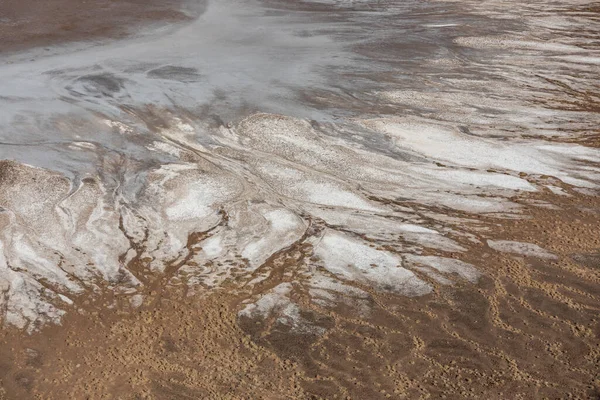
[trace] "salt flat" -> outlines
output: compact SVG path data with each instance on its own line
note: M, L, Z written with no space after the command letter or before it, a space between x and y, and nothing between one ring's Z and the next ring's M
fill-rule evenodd
M580 1L518 3L514 1L244 1L217 0L163 5L146 19L135 17L135 30L75 30L45 43L24 34L21 42L15 39L18 23L2 21L0 33L15 42L0 55L0 314L9 347L15 337L27 337L48 360L59 356L38 345L49 338L77 336L78 323L94 331L97 317L115 327L148 312L163 335L181 335L181 345L195 333L174 327L196 317L216 326L215 315L227 315L229 341L250 337L253 355L246 364L237 353L231 365L253 365L266 356L286 365L283 376L275 368L245 372L280 379L295 371L304 375L279 397L413 398L467 390L474 396L556 396L589 393L594 355L597 321L598 271L575 261L574 254L596 254L600 174L597 6ZM175 377L146 359L147 370L136 356L145 379L125 384L111 377L86 387L96 372L87 364L80 374L71 372L73 399L124 391L159 398L238 396L246 386L226 389L236 378L225 373L216 384L178 358L168 360L183 375ZM562 360L553 349L548 359L569 370L562 385L553 385L555 370L536 369L518 346L565 348L575 343L585 355L580 364ZM26 373L30 386L18 384L16 360L0 379L11 397L63 390L37 381L47 362ZM345 371L336 361L352 356L353 339L361 336L376 355L359 368L386 369L385 378L365 373L358 385L351 383L361 372ZM477 360L482 366L461 366L456 375L470 379L479 373L495 384L452 384L441 366L453 360ZM421 381L399 367L391 354L415 350L401 357L437 379ZM495 373L486 368L498 356L520 372L509 376L502 364ZM116 372L130 363L103 358L99 363ZM256 397L276 391L264 382L252 386ZM445 350L444 343L459 339L469 350ZM171 322L170 304L181 304L182 316ZM559 340L550 330L579 332ZM24 349L3 350L19 361ZM532 335L543 335L544 344L532 344ZM128 18L130 4L122 3L122 18ZM181 382L164 393L169 378ZM438 330L427 336L424 321ZM541 328L550 322L562 324L560 328ZM562 230L554 230L553 221L562 221ZM474 347L483 355L468 357Z

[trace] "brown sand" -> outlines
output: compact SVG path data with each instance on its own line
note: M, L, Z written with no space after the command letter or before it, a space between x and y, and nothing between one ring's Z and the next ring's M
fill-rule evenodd
M573 398L590 399L600 397L600 199L573 193L571 198L539 194L527 200L548 200L561 210L551 210L526 204L528 219L508 220L454 213L478 219L492 230L485 237L533 242L559 255L557 262L511 256L455 238L469 249L467 259L486 274L477 285L438 286L431 296L412 298L384 295L363 287L372 295L372 312L369 318L358 317L343 304L334 310L320 308L303 298L295 299L305 310L304 318L328 329L321 337L283 331L269 321L237 320L243 294L235 294L235 281L223 286L221 291L208 297L187 297L176 290L154 293L153 301L139 310L106 308L112 299L107 297L69 311L61 326L50 326L29 336L19 331L4 328L0 333L0 399L264 399L348 398L355 399L476 398L499 399ZM187 15L177 11L180 1L139 0L99 1L52 0L4 0L0 2L0 53L76 40L117 37L132 33L141 23L184 21ZM295 260L292 249L265 284L274 285L292 275ZM440 211L419 206L423 213ZM586 144L597 147L596 137Z
M93 39L116 38L135 33L138 28L149 23L170 23L187 20L191 17L179 10L185 0L47 0L42 1L32 0L1 0L0 5L0 53L24 50L30 48L60 44L72 41L88 41Z
M102 304L86 306L84 314L68 313L62 327L51 327L30 336L4 330L0 344L0 373L5 399L124 398L172 399L201 398L328 398L376 399L383 398L484 398L495 399L570 398L591 399L600 396L600 236L600 200L574 193L572 197L534 196L560 205L561 211L526 205L529 219L505 221L486 217L479 218L492 229L485 237L527 241L557 253L558 261L545 261L502 254L484 246L471 246L467 260L476 265L486 274L477 285L438 287L433 295L411 298L371 293L373 310L370 318L360 318L341 305L335 310L323 309L302 299L296 299L305 309L304 317L328 329L323 337L285 332L266 321L236 320L241 297L233 295L234 281L220 293L206 298L189 297L174 290L156 296L154 304L134 313L108 309ZM284 274L276 273L269 278L270 283L279 282ZM285 269L294 269L294 263L285 263Z
M303 398L293 366L251 342L236 325L235 316L229 306L227 297L216 295L204 300L177 300L162 299L157 306L131 315L120 316L114 311L90 311L83 315L72 315L63 321L65 328L55 327L26 338L17 332L4 334L1 353L4 393L0 398L15 399L41 398L47 399L174 398Z

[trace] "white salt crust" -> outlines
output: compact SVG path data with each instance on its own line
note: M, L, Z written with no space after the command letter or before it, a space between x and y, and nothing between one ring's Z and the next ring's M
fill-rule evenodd
M432 290L422 274L446 286L460 280L475 284L480 274L476 266L458 260L466 250L457 240L479 243L487 228L473 217L450 217L447 209L519 219L520 207L510 198L543 189L565 196L570 190L595 195L600 181L600 151L579 145L548 142L545 138L598 129L598 113L564 110L555 106L565 99L552 81L568 83L574 93L587 93L594 84L599 57L596 51L573 45L569 38L541 40L530 39L585 27L585 20L574 17L539 15L532 19L503 4L470 2L473 15L491 8L495 17L523 18L538 33L460 37L460 29L444 14L440 20L416 21L426 35L439 30L454 38L453 47L468 48L472 62L451 53L421 56L409 83L368 86L369 79L379 83L380 62L351 52L357 40L344 25L344 35L330 36L318 32L335 32L341 25L313 21L307 13L273 16L253 2L232 4L226 0L210 3L205 15L186 26L88 48L83 44L8 56L0 62L0 137L5 158L18 160L4 165L0 195L0 316L3 322L32 332L46 323L59 323L64 313L77 307L78 295L94 296L105 285L128 298L132 307L143 305L143 280L128 263L143 259L149 272L160 274L167 266L188 260L168 284L188 284L190 292L217 289L234 271L247 271L249 288L269 276L259 268L278 251L301 252L294 244L303 240L313 246L296 266L309 278L281 285L251 301L241 316L257 317L274 316L282 324L301 330L305 324L291 295L300 286L321 306L332 307L339 301L368 313L367 289L411 296L427 295ZM521 256L552 258L556 256L532 244L490 240L489 248ZM373 73L354 87L329 73L356 69ZM368 103L385 106L385 117L363 109ZM189 246L190 234L204 232L205 239ZM466 73L471 67L482 68L486 74ZM389 75L406 76L406 71L392 69ZM247 107L268 112L244 114ZM408 52L401 66L414 62ZM177 73L160 76L167 66ZM352 14L359 20L375 13ZM341 10L350 3L334 2ZM553 204L529 202L547 208ZM371 31L376 36L388 29Z
M532 257L555 260L557 256L550 252L535 244L522 242L503 240L486 240L489 247L495 250L506 253L510 253L527 257Z

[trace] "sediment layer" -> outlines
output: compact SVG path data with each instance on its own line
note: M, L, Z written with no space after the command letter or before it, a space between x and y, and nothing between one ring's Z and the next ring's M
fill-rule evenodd
M232 4L225 0L202 4L201 12L168 27L92 44L85 33L72 33L81 42L41 51L35 39L0 62L0 292L2 396L12 398L121 398L293 398L415 398L433 396L488 398L593 397L598 385L599 210L598 87L597 9L583 2L540 3L498 2L247 2Z

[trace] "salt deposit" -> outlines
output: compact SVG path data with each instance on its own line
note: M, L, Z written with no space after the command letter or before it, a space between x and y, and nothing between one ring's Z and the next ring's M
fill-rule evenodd
M240 317L269 319L298 332L322 332L301 316L307 303L329 308L341 303L367 316L371 293L417 298L431 294L435 281L451 291L455 282L477 285L485 267L464 262L472 248L482 248L490 230L480 217L522 218L523 205L551 208L553 203L529 198L545 192L568 196L579 191L594 195L600 182L600 151L580 139L600 124L596 104L598 51L558 36L554 27L586 27L585 17L540 16L526 23L514 15L504 18L473 1L455 19L442 3L319 2L318 8L294 9L288 3L210 1L203 15L189 24L110 42L69 45L8 55L0 61L0 149L3 160L0 166L0 317L4 323L32 331L48 323L59 323L64 314L78 308L80 295L98 301L106 290L134 308L144 306L149 291L177 285L191 292L218 290L225 284L251 293ZM516 255L552 259L556 256L539 247L506 239L486 241L491 249ZM530 36L531 26L541 32L538 39Z

